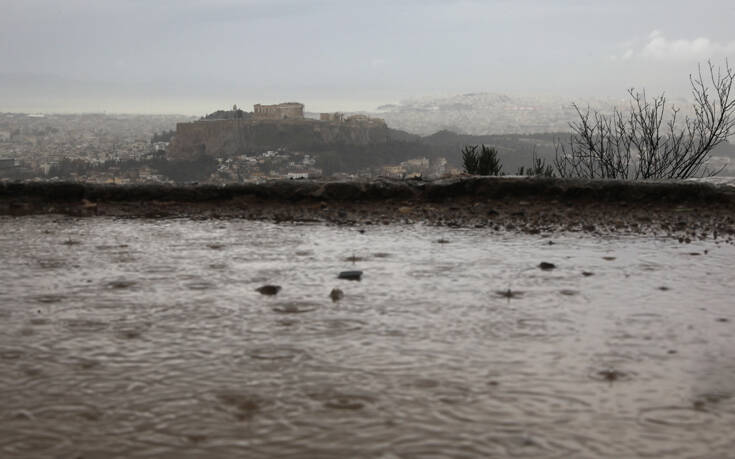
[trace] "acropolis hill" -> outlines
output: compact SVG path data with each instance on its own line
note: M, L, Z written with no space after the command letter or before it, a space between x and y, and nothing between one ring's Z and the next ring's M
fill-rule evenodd
M214 118L207 117L197 121L177 123L175 136L167 152L168 159L185 160L193 159L202 154L217 157L227 157L258 150L284 148L313 150L337 144L356 145L363 145L385 143L390 140L390 131L383 120L362 115L345 116L340 113L322 113L319 120L304 118L304 104L290 102L274 105L255 104L253 113L248 113L233 107L233 111L219 112L221 115Z

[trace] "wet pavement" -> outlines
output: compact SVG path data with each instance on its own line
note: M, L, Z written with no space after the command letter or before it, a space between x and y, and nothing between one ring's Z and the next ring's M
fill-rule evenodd
M236 220L74 218L55 216L0 217L0 457L364 457L387 458L440 457L728 457L735 447L735 331L733 246L720 239L694 237L688 244L670 237L543 230L530 234L486 228L452 228L413 224L335 226ZM337 278L344 271L363 271L359 281ZM280 285L275 294L263 295L256 288Z

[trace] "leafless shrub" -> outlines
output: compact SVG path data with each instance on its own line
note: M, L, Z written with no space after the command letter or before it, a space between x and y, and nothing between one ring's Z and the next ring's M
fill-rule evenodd
M554 169L551 164L547 164L546 160L537 155L536 146L534 145L532 152L532 162L531 166L520 166L515 175L537 177L544 177L549 178L554 177Z
M704 75L700 66L696 75L689 75L693 99L692 115L681 119L679 108L672 105L667 118L667 100L664 94L649 99L644 91L640 93L630 88L630 110L626 112L616 109L609 115L583 110L573 104L580 120L569 123L572 130L568 144L557 141L555 166L560 177L620 179L683 179L693 177L715 175L722 170L712 171L707 168L707 161L712 150L735 132L735 95L731 94L735 73L726 60L724 68L716 67L708 61L708 74Z

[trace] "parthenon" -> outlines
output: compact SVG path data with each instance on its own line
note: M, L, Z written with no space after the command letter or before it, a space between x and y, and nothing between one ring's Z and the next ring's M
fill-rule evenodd
M290 102L272 105L268 105L254 104L254 118L257 119L282 120L287 119L304 119L304 105L296 102Z

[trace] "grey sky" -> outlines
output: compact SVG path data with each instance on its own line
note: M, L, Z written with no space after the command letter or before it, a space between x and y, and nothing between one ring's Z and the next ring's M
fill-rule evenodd
M673 95L686 94L688 74L709 57L720 63L727 55L735 63L735 2L727 0L680 1L676 0L598 1L566 0L373 0L369 1L331 0L0 0L0 74L6 75L0 93L0 109L42 109L45 100L59 110L88 110L201 113L226 105L300 100L311 110L368 109L410 97L469 92L495 92L513 95L623 96L628 86L644 86L650 91L666 90Z

